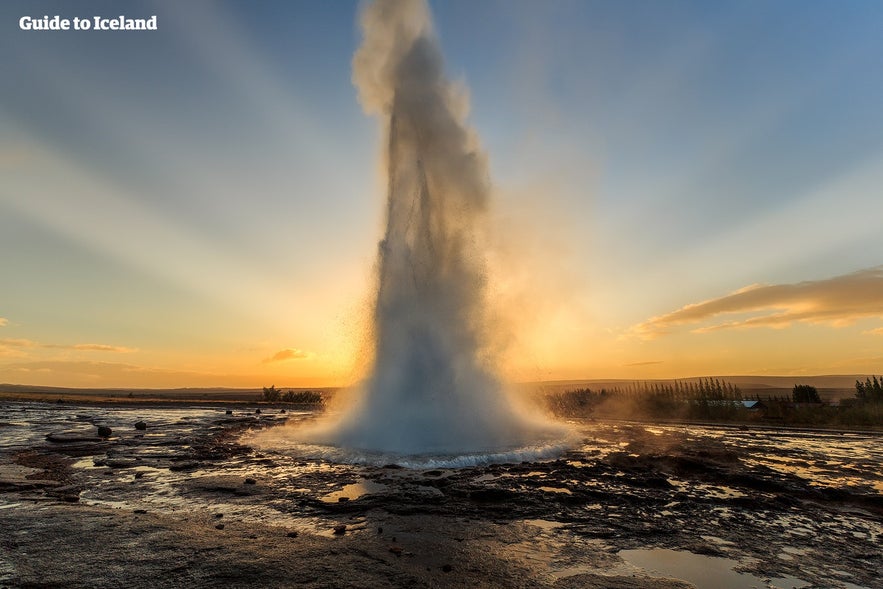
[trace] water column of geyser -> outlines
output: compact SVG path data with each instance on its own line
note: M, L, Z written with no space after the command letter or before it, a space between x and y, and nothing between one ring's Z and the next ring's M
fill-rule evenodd
M446 78L427 3L420 0L379 0L364 8L361 21L364 39L353 60L353 79L365 112L379 116L385 124L388 192L385 235L379 245L378 282L373 321L374 365L357 401L333 422L299 432L302 441L379 453L414 454L467 454L500 452L529 447L535 451L563 435L562 427L529 418L514 408L494 372L492 358L486 353L485 262L475 238L488 208L490 189L488 167L474 132L465 123L468 105L463 92Z

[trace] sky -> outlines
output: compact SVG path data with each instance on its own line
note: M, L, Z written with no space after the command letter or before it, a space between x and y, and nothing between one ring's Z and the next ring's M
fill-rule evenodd
M490 312L499 325L496 352L504 377L517 381L734 375L880 374L883 370L883 6L877 1L467 1L430 2L449 73L469 94L472 124L490 161L494 198L490 215ZM351 58L359 43L358 2L11 2L0 5L0 382L75 387L343 386L356 381L364 372L377 243L382 234L384 187L380 164L381 124L363 113L351 80ZM137 19L157 15L158 31L21 31L21 16L113 17L121 13Z

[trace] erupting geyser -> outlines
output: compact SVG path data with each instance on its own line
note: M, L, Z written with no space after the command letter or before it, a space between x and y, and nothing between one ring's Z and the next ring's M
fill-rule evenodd
M300 441L378 453L437 455L519 452L522 457L549 451L554 439L562 439L563 427L529 418L513 406L497 377L486 347L485 268L477 237L490 199L488 167L474 132L465 124L468 104L459 88L445 77L441 53L432 29L428 6L424 1L380 0L367 7L361 16L365 40L355 56L353 78L365 111L380 116L385 125L388 192L385 235L379 245L378 280L373 327L375 350L372 369L357 401L333 422L297 432Z

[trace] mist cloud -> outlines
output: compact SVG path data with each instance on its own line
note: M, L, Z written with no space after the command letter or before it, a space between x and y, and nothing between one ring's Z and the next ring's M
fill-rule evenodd
M632 333L647 339L666 334L678 326L699 323L736 314L750 315L695 328L695 334L728 329L759 327L784 328L795 322L841 326L848 325L861 318L878 317L883 319L883 265L844 275L822 280L776 285L752 285L721 297L685 306L672 312L652 318L631 328ZM883 333L882 328L869 333Z

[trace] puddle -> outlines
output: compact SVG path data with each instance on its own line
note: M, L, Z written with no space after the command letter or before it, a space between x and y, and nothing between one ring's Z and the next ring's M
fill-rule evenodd
M568 494L568 495L573 493L568 489L560 487L556 487L543 486L538 489L545 492L557 493Z
M361 481L345 486L341 489L332 493L326 495L321 498L322 501L328 503L335 503L342 500L347 501L355 500L365 495L381 493L388 489L387 485L371 481L363 478Z
M529 519L527 520L523 520L523 523L533 526L538 527L545 531L551 531L563 527L564 524L558 522L540 519Z
M747 573L741 573L734 570L738 563L731 559L693 554L693 553L668 549L639 549L619 551L619 556L632 565L644 570L651 575L669 577L689 582L699 589L752 589L757 588L780 589L797 589L808 586L809 583L793 577L763 579Z

